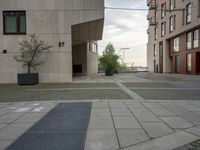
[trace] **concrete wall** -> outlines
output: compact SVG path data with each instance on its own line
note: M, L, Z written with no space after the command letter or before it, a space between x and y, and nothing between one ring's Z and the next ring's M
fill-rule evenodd
M16 83L16 77L17 73L27 72L22 68L20 63L16 63L12 56L18 53L18 42L27 37L27 35L3 35L3 24L2 11L7 10L26 10L27 30L27 34L31 33L35 33L39 38L47 41L54 46L53 47L50 53L42 55L42 59L46 62L41 66L34 72L39 72L40 78L40 82L72 82L72 51L71 28L72 25L104 18L104 0L0 0L0 83ZM64 47L60 48L58 46L58 42L65 42ZM3 49L7 50L9 54L2 54Z
M174 9L185 9L187 4L191 2L192 4L192 21L191 23L186 25L183 21L184 15L183 11L177 11L167 12L165 17L161 19L161 11L160 11L162 3L166 2L167 10L169 7L169 0L156 0L157 4L157 8L149 10L149 12L147 18L149 18L155 15L155 11L156 12L157 20L157 25L155 26L149 26L148 31L149 31L147 49L147 58L148 68L150 72L154 72L153 62L155 59L158 65L159 63L159 42L163 41L164 47L163 72L167 73L171 72L172 68L171 67L171 62L169 56L169 44L168 40L179 35L192 29L200 25L199 2L199 0L176 0L176 8ZM176 17L176 27L174 31L170 33L169 30L169 17L173 15L177 16ZM161 24L162 22L166 22L166 35L162 37L161 36ZM156 47L157 55L155 58L153 55L153 45L156 44ZM157 35L158 37L156 41L154 38L154 32L156 26L157 28ZM148 3L152 0L147 0L147 4Z

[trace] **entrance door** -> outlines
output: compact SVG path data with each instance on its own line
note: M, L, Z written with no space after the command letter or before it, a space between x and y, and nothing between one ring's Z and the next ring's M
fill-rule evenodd
M200 74L200 52L197 52L196 55L196 73L199 74Z
M163 42L160 42L159 45L159 73L163 73Z

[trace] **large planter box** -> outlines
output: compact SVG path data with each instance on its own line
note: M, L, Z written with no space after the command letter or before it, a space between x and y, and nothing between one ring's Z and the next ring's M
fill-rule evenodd
M21 73L20 75L19 73L17 77L18 81L18 85L34 85L39 83L39 74L37 73Z
M106 76L113 76L113 70L106 70L105 73Z

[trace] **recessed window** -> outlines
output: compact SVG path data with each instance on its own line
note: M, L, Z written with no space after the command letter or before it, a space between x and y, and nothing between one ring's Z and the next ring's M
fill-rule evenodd
M96 43L92 42L89 42L89 51L91 51L95 53L97 53L98 49L97 51L97 47L98 47Z
M180 65L179 60L179 56L177 56L179 55L175 56L175 72L178 73L179 73L179 63Z
M161 36L163 37L166 33L166 22L162 22L164 23L161 23Z
M175 30L175 14L173 17L172 15L169 19L169 31L172 32Z
M161 18L163 18L166 14L166 3L163 3L161 6Z
M199 46L199 29L195 29L197 30L194 30L194 35L193 39L194 41L193 40L194 48L198 48Z
M26 34L26 15L25 11L5 11L3 12L4 28L4 34Z
M179 37L177 37L173 39L173 52L179 52Z
M155 57L156 55L156 45L154 43L154 50L153 48L154 52L153 56Z
M192 54L187 54L186 57L186 71L187 73L191 73L192 69Z
M173 10L174 9L176 4L176 0L170 0L169 3L169 10Z
M190 2L186 7L186 22L187 24L191 22L192 16L191 15L192 11L192 7L190 6L192 6Z
M188 32L186 35L187 49L191 49L192 47L192 32Z
M155 32L154 35L155 33L154 37L156 41L157 39L157 28L155 28Z

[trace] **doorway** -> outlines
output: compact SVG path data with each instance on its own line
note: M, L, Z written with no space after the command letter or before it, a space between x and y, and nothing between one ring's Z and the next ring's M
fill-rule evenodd
M200 52L197 52L196 55L196 74L200 74Z
M159 73L163 73L163 42L160 42L159 45Z

